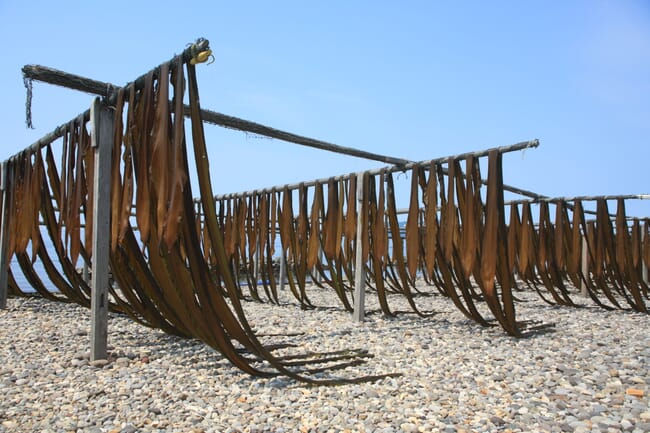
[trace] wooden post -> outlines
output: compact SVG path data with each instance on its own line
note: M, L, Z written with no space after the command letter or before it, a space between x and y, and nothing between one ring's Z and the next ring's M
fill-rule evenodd
M650 282L648 274L648 268L644 260L643 261L643 256L641 256L641 274L642 280L646 285L650 284ZM643 245L645 238L645 230L641 230L641 244L643 247Z
M90 271L89 267L88 262L84 261L84 263L82 269L82 278L84 282L89 283L90 278Z
M94 184L93 223L91 294L91 344L90 357L91 361L103 359L107 359L108 298L109 278L110 219L110 199L111 153L113 142L113 126L114 116L112 110L97 97L91 105L90 116L92 124L91 145L94 150Z
M260 249L260 245L259 236L256 241L256 250L253 258L254 262L254 278L256 282L259 281L260 271L260 256L261 258Z
M2 215L0 215L0 302L0 309L6 309L7 305L8 289L8 272L9 264L8 260L9 226L9 192L7 186L8 178L7 174L8 166L6 161L3 161L1 167L0 189L2 193Z
M356 322L363 322L365 315L365 265L363 259L363 232L366 228L364 224L365 216L362 215L363 203L366 198L364 196L364 174L360 173L357 178L357 228L355 246L356 246L355 277L355 289L353 319Z
M286 268L286 259L283 250L280 255L280 259L279 280L279 287L281 291L284 290L287 271Z
M323 259L324 253L322 246L323 245L319 245L318 256L318 261L321 265L322 267L323 263ZM322 276L317 267L315 267L314 270L315 276L316 278L316 282L320 284L322 281ZM331 277L331 272L330 274L330 279Z
M582 236L582 242L581 265L581 271L583 275L583 279L580 284L581 293L584 297L588 297L588 291L586 283L584 280L589 277L588 254L588 247L585 233Z

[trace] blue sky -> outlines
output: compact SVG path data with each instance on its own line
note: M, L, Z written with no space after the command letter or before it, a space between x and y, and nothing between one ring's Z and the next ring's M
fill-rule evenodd
M25 1L0 0L1 81L4 87L0 112L4 135L0 159L6 159L89 107L92 96L40 83L34 83L33 118L36 130L26 130L24 116L25 93L20 72L24 64L39 64L122 85L184 50L186 44L201 36L210 40L216 62L198 69L202 107L318 139L411 160L422 160L539 138L540 148L504 157L504 182L550 196L650 193L650 3L646 0L594 1L427 1L227 2L217 1L151 2ZM206 125L215 193L235 192L374 168L381 163L338 155ZM628 203L628 214L650 217L650 201Z

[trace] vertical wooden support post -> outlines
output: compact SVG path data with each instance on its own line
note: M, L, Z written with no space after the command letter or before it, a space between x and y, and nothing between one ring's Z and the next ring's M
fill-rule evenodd
M84 262L82 270L82 278L84 282L89 283L90 278L90 271L89 267L88 262Z
M107 358L108 299L109 275L110 221L110 201L111 153L113 142L113 125L114 117L111 109L96 97L91 106L90 114L92 123L91 144L94 151L94 179L93 228L92 249L93 253L92 262L91 291L91 344L90 357L91 361Z
M363 231L367 229L365 226L366 216L362 215L363 203L366 198L364 195L364 174L360 173L357 177L357 228L355 244L356 248L356 252L355 269L354 273L355 277L355 289L353 319L356 322L363 322L365 315L365 264L363 260Z
M644 260L643 261L643 256L641 256L641 274L642 280L646 285L650 284L650 282L648 274L648 268ZM641 230L641 245L643 246L645 239L645 230Z
M323 261L323 257L324 253L323 250L322 245L319 245L318 256L318 262L322 267ZM320 272L318 272L317 267L314 267L314 272L317 284L322 282L322 276ZM330 279L331 277L331 272L330 274ZM322 268L323 268L324 271L324 265Z
M584 233L582 236L582 241L581 264L581 270L584 279L588 278L589 274L588 251L586 236ZM583 279L580 284L581 293L583 297L588 297L588 291L586 283Z
M0 189L2 193L2 213L0 216L0 298L0 309L6 309L7 305L8 289L8 272L9 264L8 259L9 215L9 193L7 185L8 179L7 173L8 167L7 162L3 161L1 167Z
M254 278L256 282L259 280L260 272L260 256L261 258L260 249L260 245L259 236L256 241L256 250L254 256Z
M284 290L286 277L287 273L286 266L286 259L283 250L280 255L280 259L279 280L279 287L281 291Z

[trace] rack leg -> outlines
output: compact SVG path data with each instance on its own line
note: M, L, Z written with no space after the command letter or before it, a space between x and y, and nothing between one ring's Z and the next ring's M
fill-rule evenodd
M91 137L94 153L95 175L94 181L93 226L93 248L91 286L91 361L103 359L107 359L108 298L109 278L110 222L110 206L106 205L110 200L111 154L113 142L113 114L110 108L96 98L91 107L91 118L93 125Z

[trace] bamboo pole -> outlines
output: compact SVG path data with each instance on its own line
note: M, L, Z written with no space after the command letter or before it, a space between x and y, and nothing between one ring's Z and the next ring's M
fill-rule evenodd
M92 130L91 135L91 144L94 149L95 178L94 176L93 231L92 245L93 249L91 285L91 361L107 359L108 298L109 278L110 216L110 196L111 154L113 143L113 130L114 116L112 110L97 97L91 107Z

